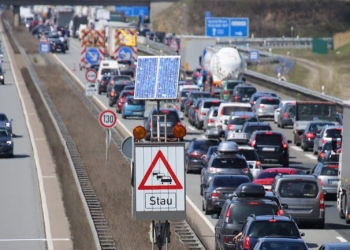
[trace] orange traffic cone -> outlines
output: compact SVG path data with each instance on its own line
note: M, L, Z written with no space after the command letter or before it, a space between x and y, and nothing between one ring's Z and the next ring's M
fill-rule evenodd
M73 62L73 66L72 71L75 72L76 72L75 62L74 64Z

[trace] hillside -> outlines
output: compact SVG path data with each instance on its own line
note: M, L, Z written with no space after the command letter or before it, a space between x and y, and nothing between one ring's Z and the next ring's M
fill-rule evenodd
M335 33L350 30L350 2L326 0L181 0L160 14L156 19L152 21L154 30L170 32L177 34L183 34L204 35L204 28L205 24L204 13L210 11L212 17L248 17L250 21L250 34L254 34L255 37L271 37L292 36L291 27L293 26L293 36L306 37L330 37Z

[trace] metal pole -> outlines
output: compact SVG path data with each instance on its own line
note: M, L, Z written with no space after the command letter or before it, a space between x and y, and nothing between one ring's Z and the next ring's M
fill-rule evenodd
M160 113L160 102L161 101L157 100L157 138L159 142L160 140L160 115L159 117Z
M152 250L154 250L154 230L155 232L154 220L152 220Z
M92 112L92 96L90 96L90 108Z

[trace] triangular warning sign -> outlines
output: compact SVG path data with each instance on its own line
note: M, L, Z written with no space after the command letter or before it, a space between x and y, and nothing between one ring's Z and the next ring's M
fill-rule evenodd
M179 181L161 150L159 150L155 156L139 186L138 185L138 190L174 190L183 189L183 187ZM166 168L169 174L169 176L165 176L160 173L156 173L152 172L156 165L159 160L161 160ZM153 185L146 185L147 180L151 177L151 178L153 177L158 178L161 184ZM152 177L151 176L152 173Z

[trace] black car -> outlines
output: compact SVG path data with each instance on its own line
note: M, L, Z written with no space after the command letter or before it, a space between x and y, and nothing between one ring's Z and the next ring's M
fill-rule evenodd
M301 239L302 233L300 233L299 229L292 217L288 216L262 215L253 214L248 216L244 223L242 227L241 235L238 240L236 245L236 249L243 250L252 250L256 241L260 238L275 236L288 238Z
M308 149L313 148L314 144L314 141L316 134L320 132L323 127L327 125L331 126L335 124L333 123L328 122L312 121L306 127L301 137L301 148L305 151L310 150Z
M256 88L252 86L247 85L243 84L245 85L237 85L233 90L231 101L236 102L249 102L252 95L257 92Z
M127 84L133 84L133 82L130 76L124 75L112 75L107 85L107 97L109 96L110 92L111 91L114 84L118 82L120 83Z
M105 93L107 92L107 85L111 78L112 77L108 75L104 75L104 77L103 75L101 81L98 82L98 94Z
M66 46L64 42L59 39L61 38L52 37L48 37L49 40L51 53L59 53L57 52L64 53L65 55L66 51Z
M3 69L0 67L0 82L3 86L5 83L5 77Z
M0 156L3 156L12 158L14 155L13 150L14 152L14 143L10 133L9 132L9 131L4 128L0 128Z
M185 151L185 168L187 173L191 171L201 171L204 166L205 166L205 161L204 161L202 156L206 154L207 154L209 148L213 146L217 146L222 142L218 139L214 140L210 140L193 138L188 145Z
M205 214L218 213L220 213L223 204L228 197L232 195L232 193L236 190L238 186L244 183L250 183L251 181L248 176L240 175L214 175L211 179L207 184L202 184L203 193L202 202L202 210L205 211Z
M122 75L128 75L132 77L134 77L135 71L135 65L134 61L130 60L118 60L119 69Z
M109 100L109 107L113 107L116 104L120 94L124 89L126 84L127 86L128 82L120 81L122 82L117 82L115 83L110 91L108 96Z
M248 143L250 146L255 148L257 152L262 163L275 162L283 165L283 167L289 167L289 146L288 144L292 142L286 138L281 132L273 131L255 131L252 135Z
M194 103L196 99L201 98L211 98L211 94L210 92L200 91L191 91L188 95L188 97L185 103L184 108L184 114L187 118L188 117L188 113L189 109Z
M240 185L236 190L235 194L228 198L223 205L220 214L212 214L212 218L218 219L215 228L215 249L235 249L235 244L233 240L234 237L239 234L246 219L250 214L261 215L278 215L279 211L279 206L269 197L265 195L265 191L262 185L251 183L246 183Z
M158 135L160 138L162 140L174 138L173 131L174 127L178 125L181 125L181 121L177 110L173 108L160 108L158 114L158 110L156 108L152 108L154 109L151 109L149 114L147 118L145 118L144 122L144 126L146 130L146 140L149 141L156 139L157 139L157 117L155 116L159 115L159 130L160 134ZM180 138L181 141L184 138ZM165 120L165 116L166 118L166 123Z

